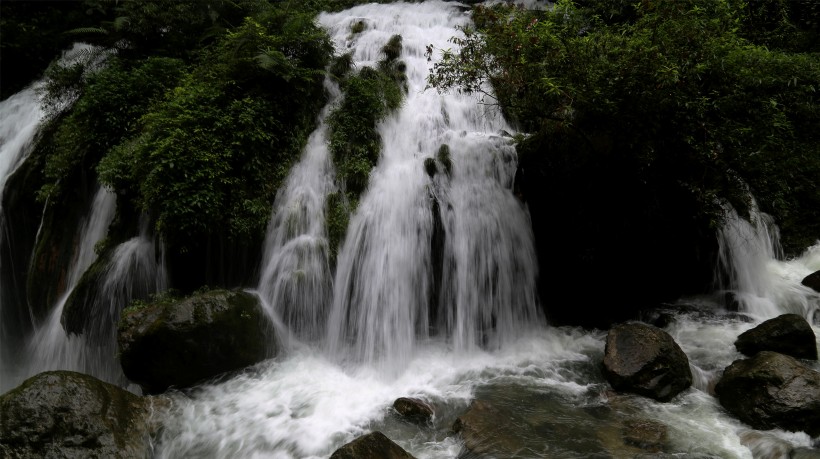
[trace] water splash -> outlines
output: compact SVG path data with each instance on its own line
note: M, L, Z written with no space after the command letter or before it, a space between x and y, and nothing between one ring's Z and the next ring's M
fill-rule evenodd
M33 147L33 141L40 126L43 113L40 99L37 94L38 83L23 90L0 103L0 245L6 244L7 230L5 214L2 207L3 193L8 179L19 165L23 163ZM0 297L0 373L8 373L14 359L13 351L17 347L12 337L15 333L14 327L18 322L11 317L18 315L13 309L18 306L4 304L7 299ZM12 269L7 266L0 266L0 269Z
M771 216L760 211L753 200L748 219L740 217L734 209L728 208L725 225L718 232L719 251L717 283L720 290L730 292L738 303L740 310L760 320L768 319L786 313L798 314L810 320L820 306L820 294L801 284L803 278L818 269L820 245L808 249L802 256L789 260L784 260L779 240L779 229Z

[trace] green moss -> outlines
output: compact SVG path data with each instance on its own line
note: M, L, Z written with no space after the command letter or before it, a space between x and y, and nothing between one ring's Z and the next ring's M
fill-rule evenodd
M326 202L326 216L328 240L328 255L331 266L335 266L335 262L342 243L344 240L352 211L358 206L356 201L351 202L347 200L345 195L339 192L334 192L329 195Z
M352 35L356 35L361 33L365 30L366 30L367 25L365 21L364 20L361 20L357 21L351 25L350 30Z

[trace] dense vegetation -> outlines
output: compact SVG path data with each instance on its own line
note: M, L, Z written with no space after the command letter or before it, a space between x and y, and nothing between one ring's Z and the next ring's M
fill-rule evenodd
M781 227L787 252L794 255L820 238L820 109L818 94L820 87L820 9L815 1L748 0L685 0L675 1L563 0L548 11L530 11L501 6L475 8L475 26L454 39L461 51L447 52L429 82L441 90L456 89L484 94L527 134L518 144L522 160L522 186L531 207L544 275L551 283L546 292L559 285L582 292L591 282L597 289L577 299L607 310L615 292L647 291L630 310L683 293L701 290L710 282L715 230L724 219L727 202L743 213L750 208L750 193ZM635 270L622 270L626 262L640 266ZM496 100L489 98L488 85L493 87Z

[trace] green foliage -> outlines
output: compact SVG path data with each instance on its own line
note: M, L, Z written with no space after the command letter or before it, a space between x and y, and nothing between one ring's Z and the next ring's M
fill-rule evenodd
M112 59L104 69L91 75L72 111L60 121L53 141L54 149L46 161L44 172L47 181L39 193L42 200L50 196L58 200L65 186L77 186L71 179L93 168L108 151L135 132L138 119L147 111L148 107L172 87L184 71L180 61L167 58L150 58L134 66L117 59ZM66 72L74 72L78 67L71 67Z
M122 195L132 197L138 206L153 216L157 229L172 248L185 252L212 240L250 241L262 238L275 192L299 154L322 100L321 79L332 48L325 34L315 26L307 15L270 9L245 20L242 25L227 33L211 50L204 52L202 62L142 118L135 135L115 146L99 165L100 179L115 188Z
M393 110L400 106L403 96L403 89L400 85L403 75L401 63L396 61L401 47L401 38L393 37L385 48L386 58L379 62L378 69L364 67L358 73L349 76L341 83L345 95L342 104L329 116L330 134L330 147L337 169L337 173L344 183L344 189L356 197L366 188L371 169L375 166L380 153L381 139L376 129L376 123Z
M570 132L594 151L602 162L617 156L621 174L655 194L653 207L662 209L664 199L682 193L698 204L703 219L717 225L722 217L721 200L727 200L741 208L748 202L747 185L769 213L790 228L789 218L799 216L802 223L820 220L817 179L820 168L819 139L820 112L816 95L820 85L820 63L816 54L767 49L747 40L751 34L766 42L770 25L755 30L745 3L726 0L692 0L668 2L642 2L629 6L616 1L602 0L583 2L584 9L566 0L557 2L551 11L538 12L499 7L476 7L474 17L478 30L464 29L464 36L452 39L460 51L447 51L428 82L441 90L457 89L491 95L487 89L491 83L499 105L508 117L529 132L553 135ZM749 3L749 7L778 6L782 14L767 19L799 29L787 11L799 3L771 1Z
M346 195L340 192L335 192L328 195L326 205L326 221L328 238L329 254L330 259L328 260L331 266L335 266L336 259L340 246L343 242L349 222L350 216L357 205L357 201L349 202Z

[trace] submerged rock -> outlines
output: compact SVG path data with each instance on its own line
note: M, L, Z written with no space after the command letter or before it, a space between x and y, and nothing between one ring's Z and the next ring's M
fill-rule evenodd
M646 419L631 419L625 421L622 433L625 444L637 447L652 453L657 453L663 451L667 441L668 427L661 423Z
M820 435L820 374L792 357L769 351L762 351L750 359L737 360L728 367L715 389L721 405L745 423L757 429L767 430L777 428L793 431L804 431L813 436Z
M642 395L665 402L692 385L692 375L687 356L669 334L656 327L639 323L629 323L614 326L607 335L603 367L604 376L615 390Z
M147 393L159 393L170 387L188 387L202 380L249 366L272 356L274 350L271 345L270 328L257 296L243 291L214 290L174 302L161 302L124 310L119 325L118 341L120 346L122 366L126 377L140 384Z
M335 451L330 457L330 459L413 459L415 458L383 434L377 431L358 438L344 445Z
M785 314L769 320L739 335L734 344L738 351L748 356L752 356L761 351L772 351L798 358L814 360L818 358L815 334L807 321L798 314Z
M433 419L434 413L432 406L422 400L414 398L402 397L394 402L393 407L398 413L403 418L410 422L417 424L423 424L428 423Z
M151 457L151 448L149 438L151 433L150 418L152 399L141 397L87 375L65 371L39 373L16 388L0 397L0 456L11 458L33 458L50 457L73 458L130 458Z

